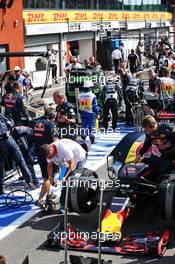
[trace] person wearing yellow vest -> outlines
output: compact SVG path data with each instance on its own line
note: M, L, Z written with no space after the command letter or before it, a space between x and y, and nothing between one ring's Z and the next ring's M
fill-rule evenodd
M95 94L92 93L91 88L94 86L92 82L90 81L85 81L84 84L84 92L79 95L78 99L79 107L79 111L81 118L82 122L81 137L85 140L87 135L89 135L89 137L92 145L93 144L95 143L95 139L94 132L96 117L97 119L99 108L98 110L97 100Z

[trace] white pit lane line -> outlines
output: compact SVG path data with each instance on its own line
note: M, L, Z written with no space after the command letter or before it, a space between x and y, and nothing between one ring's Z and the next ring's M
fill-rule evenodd
M122 129L122 133L119 132L106 135L100 135L102 134L97 135L96 140L96 144L92 145L90 150L89 153L89 159L87 159L87 161L85 165L85 168L96 171L97 170L106 163L107 155L111 154L110 153L116 146L127 133L134 131L129 131ZM0 240L1 240L14 231L20 226L41 211L41 209L37 207L33 207L30 211L27 212L16 220L7 226L0 230ZM40 189L36 190L30 192L33 198L33 202L37 200L39 195ZM109 143L107 144L114 143L114 145L109 147L104 147L100 144L100 146L99 147L98 143ZM57 187L57 191L54 187L54 189L59 196L60 190ZM40 177L40 173L37 168L36 175ZM94 154L98 154L95 156L91 156L91 152ZM99 153L104 154L104 156L98 156ZM97 151L97 153L94 152Z

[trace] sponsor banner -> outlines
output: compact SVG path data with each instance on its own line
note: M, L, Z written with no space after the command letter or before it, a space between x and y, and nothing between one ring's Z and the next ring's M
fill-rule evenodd
M168 12L138 12L108 11L79 11L75 10L71 11L67 11L61 10L63 11L48 10L50 11L23 11L23 17L25 21L25 24L57 23L66 22L85 22L92 21L90 22L99 21L126 21L153 20L171 20L172 18L172 14Z

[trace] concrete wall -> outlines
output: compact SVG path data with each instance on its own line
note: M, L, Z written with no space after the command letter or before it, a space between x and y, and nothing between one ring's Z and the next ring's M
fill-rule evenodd
M80 60L82 63L85 59L89 59L89 57L93 55L93 40L91 39L87 39L89 40L80 40L79 43L79 54Z

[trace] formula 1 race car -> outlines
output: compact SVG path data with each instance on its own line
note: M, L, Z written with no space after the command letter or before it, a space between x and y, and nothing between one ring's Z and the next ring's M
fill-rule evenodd
M141 256L146 255L155 255L159 257L162 257L165 251L169 241L170 235L169 229L161 233L159 231L153 232L149 232L145 234L137 234L131 235L125 238L122 238L122 226L129 214L131 207L130 199L122 197L113 197L111 201L110 206L106 211L101 221L101 225L97 231L91 233L90 239L86 232L81 232L74 228L71 224L67 224L67 229L64 229L64 227L61 223L48 235L47 242L47 247L58 247L65 250L65 245L68 250L84 251L89 252L99 252L99 247L101 252L102 253L114 254L131 255L137 255Z
M156 232L151 232L144 234L136 234L129 236L125 238L120 242L110 243L101 245L101 252L104 253L112 254L133 255L137 255L141 256L150 255L154 255L160 257L162 257L166 249L169 239L170 235L168 229L162 233ZM50 246L55 246L64 249L66 242L67 249L72 250L91 252L98 252L98 245L97 241L87 241L86 237L82 237L82 232L78 232L71 226L67 227L66 233L62 226L58 226L48 237L47 244L50 248Z
M126 135L111 153L107 158L108 168L108 177L114 181L118 180L120 182L120 186L118 189L118 194L130 197L132 203L137 203L137 198L134 197L139 197L139 201L144 197L156 197L159 204L159 208L160 214L163 218L168 219L174 220L175 218L174 202L175 195L174 191L170 193L168 190L170 189L174 190L175 186L175 180L174 164L172 163L170 169L171 173L167 173L163 178L161 182L156 177L155 168L150 165L141 162L136 164L132 162L136 156L139 152L143 144L145 137L144 132L133 132ZM150 157L150 155L160 155L159 151L155 145L152 145L144 155L144 157ZM168 202L166 197L170 197L169 198ZM109 160L112 159L112 161Z
M123 224L127 218L137 206L137 203L142 201L142 197L151 197L158 200L160 213L163 218L175 219L175 213L174 204L175 192L170 190L174 190L175 182L173 178L173 174L166 175L166 179L159 184L155 178L155 168L151 167L147 164L141 163L136 164L132 163L136 155L143 143L145 136L143 132L133 132L126 135L110 154L107 159L108 169L108 175L110 179L110 184L103 190L100 185L100 179L94 178L91 171L88 177L83 179L83 173L77 180L77 186L70 188L68 201L71 201L71 210L79 214L89 213L97 207L100 200L99 219L99 225L96 231L98 235L93 239L88 239L82 235L83 232L78 231L70 224L62 226L61 224L48 235L47 243L49 247L56 246L63 248L67 247L67 249L94 252L98 252L100 246L102 253L136 255L149 255L155 254L158 256L163 256L169 241L170 233L168 229L161 232L149 232L145 234L136 234L123 238ZM102 217L102 208L105 201L106 203L104 215ZM153 147L147 155L151 153L156 153L157 149ZM86 184L82 188L81 179L85 180ZM62 236L63 233L70 236ZM68 223L66 217L65 218L66 223Z
M160 100L160 96L157 94L152 92L146 91L145 90L144 95L145 99L148 105L153 112L153 113L156 117L158 121L165 121L174 122L175 120L175 107L174 98L170 97L163 100L164 101ZM148 112L149 114L151 113L149 112Z

